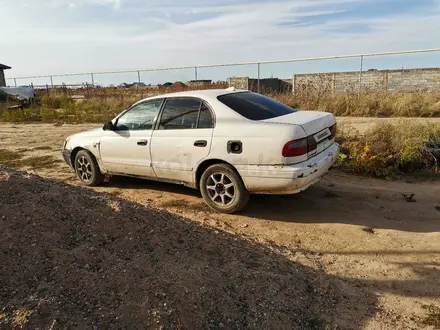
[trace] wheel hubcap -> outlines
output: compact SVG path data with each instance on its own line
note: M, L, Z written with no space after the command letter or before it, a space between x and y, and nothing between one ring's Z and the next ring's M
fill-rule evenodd
M92 178L92 170L90 161L86 158L87 157L82 156L80 157L79 157L77 162L78 162L77 170L80 177L83 181L90 181Z
M214 203L220 206L228 206L234 201L235 197L235 187L234 183L226 174L222 173L215 173L210 175L206 183L207 192L209 197Z

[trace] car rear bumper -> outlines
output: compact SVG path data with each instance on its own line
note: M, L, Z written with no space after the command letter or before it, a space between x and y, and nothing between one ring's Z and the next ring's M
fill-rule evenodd
M286 166L276 165L262 166L256 165L236 166L236 167L242 178L246 187L250 193L261 194L293 194L301 192L318 181L327 172L337 159L340 149L338 143L333 143L331 146L319 154L302 163Z
M71 157L71 151L69 150L63 150L62 152L62 156L64 160L69 166L70 167L72 168Z

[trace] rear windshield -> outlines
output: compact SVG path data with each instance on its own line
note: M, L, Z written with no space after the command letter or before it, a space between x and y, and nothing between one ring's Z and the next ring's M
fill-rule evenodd
M249 92L241 92L239 93L234 93L218 96L218 100L244 117L251 120L262 120L269 119L293 113L298 111L263 95Z

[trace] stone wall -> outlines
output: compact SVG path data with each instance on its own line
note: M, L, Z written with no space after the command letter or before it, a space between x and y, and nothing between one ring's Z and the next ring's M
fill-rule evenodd
M318 90L332 92L337 92L358 91L360 81L361 91L402 91L406 92L421 91L440 91L440 68L428 68L426 69L381 70L363 71L361 77L359 72L344 72L308 74L298 74L294 76L293 81L294 91L299 91L305 88L311 88Z
M6 85L4 71L2 70L0 70L0 87L5 87Z

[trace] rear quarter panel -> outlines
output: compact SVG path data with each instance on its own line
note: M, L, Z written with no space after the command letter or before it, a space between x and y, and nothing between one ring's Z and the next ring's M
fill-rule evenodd
M227 121L219 120L214 130L212 143L210 157L215 158L222 159L235 166L240 165L284 165L287 160L282 155L282 149L286 142L307 136L301 126L294 125L290 125L275 123L264 123L245 119L238 121ZM240 141L242 144L242 152L237 154L233 153L228 153L228 141ZM303 160L307 160L307 155L305 155ZM300 158L298 161L304 161Z

